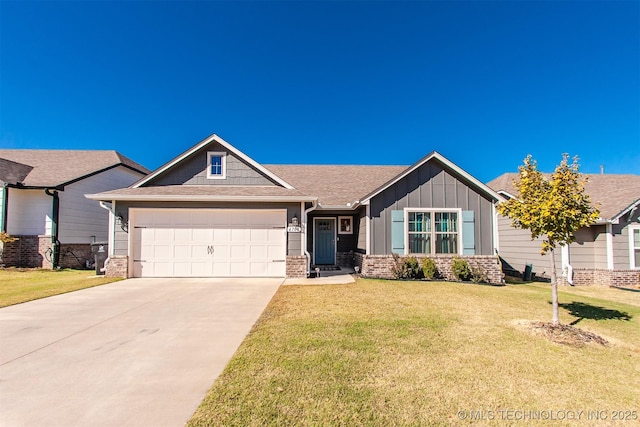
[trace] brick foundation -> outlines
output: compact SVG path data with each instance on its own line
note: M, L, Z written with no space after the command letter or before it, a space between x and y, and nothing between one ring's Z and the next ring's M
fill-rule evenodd
M93 265L94 261L94 255L91 254L91 245L87 243L88 244L61 244L59 262L61 268L67 268L82 269L89 268L87 262L89 262L89 265Z
M10 242L4 244L2 255L2 264L7 267L47 268L51 268L51 251L51 237L43 235L13 235L17 240Z
M336 255L336 264L341 267L349 267L349 268L354 266L354 253L353 251L350 251L346 252L337 252Z
M393 270L396 261L392 255L366 255L359 253L354 253L355 265L359 267L362 276L365 277L391 279L395 278ZM489 282L496 284L502 283L503 279L503 275L500 263L496 256L490 256L474 255L461 257L466 260L471 268L481 268L485 272ZM438 255L429 257L435 261L439 273L442 278L446 280L457 280L453 274L451 267L455 255ZM416 257L420 261L422 257ZM406 257L400 257L401 260Z
M286 278L307 278L307 257L303 255L304 256L286 256Z
M128 274L128 256L111 256L108 260L105 267L105 277L121 277L125 278L129 277Z
M640 270L618 270L596 269L573 269L573 286L587 286L592 285L622 287L631 287L640 286ZM561 285L568 285L566 278L562 277L557 281Z

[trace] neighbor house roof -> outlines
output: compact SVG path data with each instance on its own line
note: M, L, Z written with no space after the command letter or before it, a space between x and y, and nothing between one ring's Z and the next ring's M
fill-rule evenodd
M276 186L238 186L194 185L170 185L168 186L132 187L108 191L86 196L91 199L98 200L115 200L119 201L132 200L163 201L310 201L317 199L300 191Z
M295 188L305 194L317 196L321 207L329 207L334 206L343 208L356 202L379 186L406 170L408 166L341 165L264 165L267 169L291 184Z
M103 171L118 166L124 166L135 171L146 174L151 171L132 160L113 150L62 150L14 149L0 149L0 159L5 159L2 169L5 176L4 165L11 165L5 161L21 164L21 167L12 166L12 173L17 172L20 177L13 182L5 181L4 176L0 176L4 182L31 187L42 188L51 187L60 187ZM26 167L32 168L27 173Z
M15 184L19 182L22 182L31 171L33 167L9 160L0 158L0 183Z
M640 202L640 175L626 174L585 174L588 180L585 186L585 192L589 195L592 202L598 204L602 218L606 220L615 220L626 213L631 208ZM513 184L519 177L519 173L506 173L490 181L487 185L496 191L504 193L510 197L517 197L518 192Z

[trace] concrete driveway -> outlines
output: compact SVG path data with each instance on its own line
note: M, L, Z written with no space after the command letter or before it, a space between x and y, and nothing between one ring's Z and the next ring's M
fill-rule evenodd
M188 420L281 284L282 279L132 279L0 309L0 426L182 426Z

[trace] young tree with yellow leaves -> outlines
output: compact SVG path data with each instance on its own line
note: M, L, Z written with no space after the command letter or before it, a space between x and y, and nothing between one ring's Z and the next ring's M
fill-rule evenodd
M501 215L511 218L513 227L530 230L532 240L542 236L543 240L541 251L542 255L549 253L551 265L552 315L554 324L559 324L558 306L557 279L554 250L558 246L568 245L575 240L574 233L580 228L594 224L600 216L598 208L592 205L589 197L583 189L588 178L579 172L578 158L574 157L570 165L568 161L569 156L565 153L562 161L548 178L537 169L537 163L529 154L524 160L524 164L519 167L519 179L513 183L520 196L498 204L498 210Z

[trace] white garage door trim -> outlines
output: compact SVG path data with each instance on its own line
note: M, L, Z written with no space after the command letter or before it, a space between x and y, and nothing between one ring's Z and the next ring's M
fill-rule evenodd
M129 269L132 277L285 277L287 236L286 229L287 209L279 209L143 208L131 208L129 222Z

